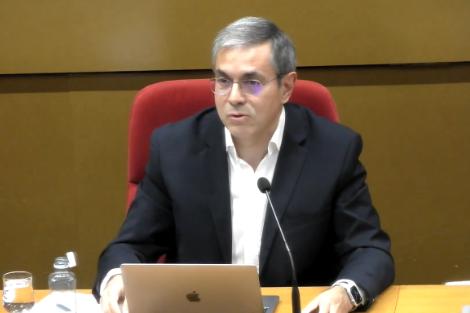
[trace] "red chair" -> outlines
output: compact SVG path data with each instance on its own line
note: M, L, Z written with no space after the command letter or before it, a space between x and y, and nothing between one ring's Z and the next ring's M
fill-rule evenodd
M191 79L189 80L178 80L155 83L143 88L137 95L133 104L130 117L128 151L128 188L127 207L129 207L134 198L139 183L143 177L149 154L149 143L151 134L154 129L168 123L177 121L196 113L206 108L214 105L214 96L210 88L210 83L208 79ZM317 114L335 122L339 122L339 118L334 101L329 91L322 85L315 82L303 80L297 80L291 99L292 102L308 107Z

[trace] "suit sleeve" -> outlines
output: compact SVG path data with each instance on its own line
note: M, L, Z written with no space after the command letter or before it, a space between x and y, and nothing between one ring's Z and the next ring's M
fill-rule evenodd
M379 217L372 203L366 180L366 172L359 159L362 148L362 141L359 135L355 135L349 145L343 164L335 199L334 216L334 225L336 237L335 251L340 256L341 270L337 278L351 279L367 293L369 304L381 292L394 281L394 262L389 250L391 246L389 237L381 228Z
M114 268L118 268L123 263L142 263L155 262L159 256L166 254L173 245L174 235L174 228L171 207L171 201L165 187L161 170L160 153L160 142L159 132L155 131L152 135L149 162L146 169L146 173L144 178L139 185L136 197L132 204L116 238L106 247L99 257L97 278L93 290L96 298L99 298L98 291L102 280L108 271Z

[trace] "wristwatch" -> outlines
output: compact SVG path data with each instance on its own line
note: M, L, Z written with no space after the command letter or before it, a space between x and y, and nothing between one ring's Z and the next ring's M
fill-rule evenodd
M346 279L342 279L337 281L332 285L335 286L339 286L344 288L347 293L350 300L353 305L353 310L357 309L360 306L365 304L366 302L365 296L358 286L351 280Z

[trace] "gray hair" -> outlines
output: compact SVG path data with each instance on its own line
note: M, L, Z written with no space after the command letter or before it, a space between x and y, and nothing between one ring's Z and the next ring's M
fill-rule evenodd
M295 49L291 41L286 34L279 29L274 23L264 18L256 17L244 17L234 22L227 26L219 32L214 40L212 50L212 63L215 67L216 58L221 49L227 48L246 47L261 44L267 42L271 42L272 54L272 63L278 77L279 78L288 73L295 71L296 63Z

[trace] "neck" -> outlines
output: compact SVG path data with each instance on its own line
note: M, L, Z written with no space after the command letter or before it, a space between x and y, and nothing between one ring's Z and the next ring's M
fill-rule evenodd
M244 138L245 139L237 139L232 137L234 144L238 157L242 159L247 162L255 171L261 161L267 153L268 149L268 145L271 138L273 132L271 132L264 137L257 140Z
M267 152L267 145L259 146L253 146L237 145L235 144L238 156L245 161L254 169L255 171L261 161L266 154Z
M251 136L247 136L240 138L236 138L232 135L232 140L236 149L238 157L242 159L246 162L255 170L268 151L268 145L275 131L278 126L280 113L277 118L277 119L271 124L269 128L264 131L263 134L251 134Z

